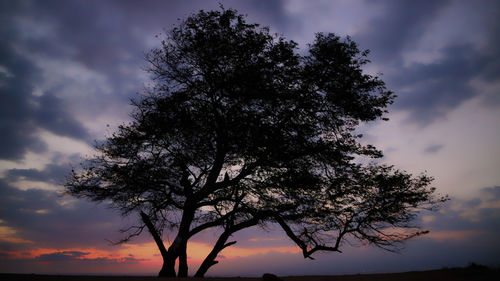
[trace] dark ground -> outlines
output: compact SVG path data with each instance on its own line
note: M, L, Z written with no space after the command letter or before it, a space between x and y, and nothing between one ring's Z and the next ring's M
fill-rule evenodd
M472 265L466 268L443 269L439 270L423 271L399 273L381 274L367 274L331 276L300 276L280 277L286 281L373 281L432 281L444 281L448 280L467 281L495 281L500 280L500 270L496 269L489 269L485 267ZM19 274L4 274L0 273L0 280L11 281L29 280L40 281L47 281L51 280L60 281L116 281L122 280L127 281L150 281L159 280L163 281L180 280L176 278L142 277L132 276L80 276L58 275ZM182 280L231 281L241 281L262 280L262 278L254 278L233 277L229 278L186 278Z

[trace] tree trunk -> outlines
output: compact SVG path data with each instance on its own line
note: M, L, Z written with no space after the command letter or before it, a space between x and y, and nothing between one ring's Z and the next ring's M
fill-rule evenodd
M178 277L188 277L187 251L187 241L189 237L189 233L191 224L194 217L195 211L194 203L188 198L185 203L181 221L177 237L173 243L177 243L174 249L177 257L179 257L179 262Z
M140 212L141 217L146 226L153 237L159 249L163 259L163 265L159 273L159 277L176 277L175 268L175 261L176 257L172 257L172 255L165 247L159 233L156 229L148 216L144 212Z
M187 241L183 241L179 249L179 264L178 277L188 277L188 273L187 254Z
M164 259L163 261L163 265L158 275L158 277L176 277L175 266L175 259Z

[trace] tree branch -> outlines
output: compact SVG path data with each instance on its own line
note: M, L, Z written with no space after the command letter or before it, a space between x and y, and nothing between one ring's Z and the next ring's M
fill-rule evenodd
M160 236L150 219L145 213L141 211L140 215L143 221L147 227L149 231L153 237L158 247L163 258L164 259L166 259L168 254L166 249Z
M280 225L290 239L295 242L298 247L301 248L304 258L308 258L314 260L311 256L314 252L319 251L331 251L342 252L338 248L340 239L340 235L338 239L337 237L337 242L335 246L331 247L323 245L317 243L312 236L308 235L308 238L316 244L316 246L308 250L308 245L297 236L286 222L280 217L276 215L275 219Z

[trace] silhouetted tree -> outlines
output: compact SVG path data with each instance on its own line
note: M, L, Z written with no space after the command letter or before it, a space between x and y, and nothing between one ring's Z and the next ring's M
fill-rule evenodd
M411 223L419 210L431 208L444 198L435 198L430 183L432 179L424 174L416 177L392 167L373 163L363 165L363 159L381 158L382 153L373 146L361 144L355 130L359 124L381 118L394 97L379 78L363 73L362 66L367 63L367 51L361 52L349 37L342 39L332 34L317 34L306 55L299 54L296 43L270 33L269 29L246 23L245 18L232 9L220 11L200 12L189 17L169 32L161 47L147 54L154 83L142 98L133 102L132 122L122 126L102 144L97 146L98 154L83 164L83 169L73 172L66 184L68 192L75 196L108 202L123 214L138 213L141 219L139 224L129 229L125 241L147 229L152 235L163 257L163 267L158 275L186 277L188 273L186 250L189 239L200 232L213 227L221 229L220 237L194 276L202 277L214 263L217 255L225 248L237 242L228 240L236 231L256 225L273 224L281 227L308 259L316 251L339 251L343 241L359 241L395 251L399 242L424 232ZM166 248L161 238L164 230L171 231L177 238ZM174 267L177 259L179 266L177 275Z

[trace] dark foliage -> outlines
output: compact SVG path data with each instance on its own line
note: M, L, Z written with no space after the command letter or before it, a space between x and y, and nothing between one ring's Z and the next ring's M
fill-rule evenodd
M361 160L380 158L383 154L373 146L361 144L355 130L360 123L382 118L394 96L379 78L363 73L362 66L368 63L366 51L362 52L350 38L342 39L332 34L317 34L306 56L298 55L296 43L271 34L268 29L247 23L235 10L220 11L200 12L189 17L170 32L160 48L152 50L147 56L154 84L141 99L136 101L131 123L122 126L99 147L97 157L88 160L80 171L74 171L65 186L71 195L109 203L125 215L140 213L141 223L130 229L124 241L147 228L153 236L165 261L160 276L187 276L186 242L194 235L209 228L220 227L221 233L212 250L195 275L202 277L213 264L220 251L237 242L228 240L233 233L255 225L276 224L302 249L304 257L310 258L315 251L339 251L344 240L357 241L396 251L398 243L423 232L411 223L419 210L433 208L442 198L433 198L434 189L429 187L432 179L424 174L416 177L388 166L375 164L363 165ZM167 250L160 238L164 230L172 231L177 237ZM178 273L174 268L177 258L179 262Z

